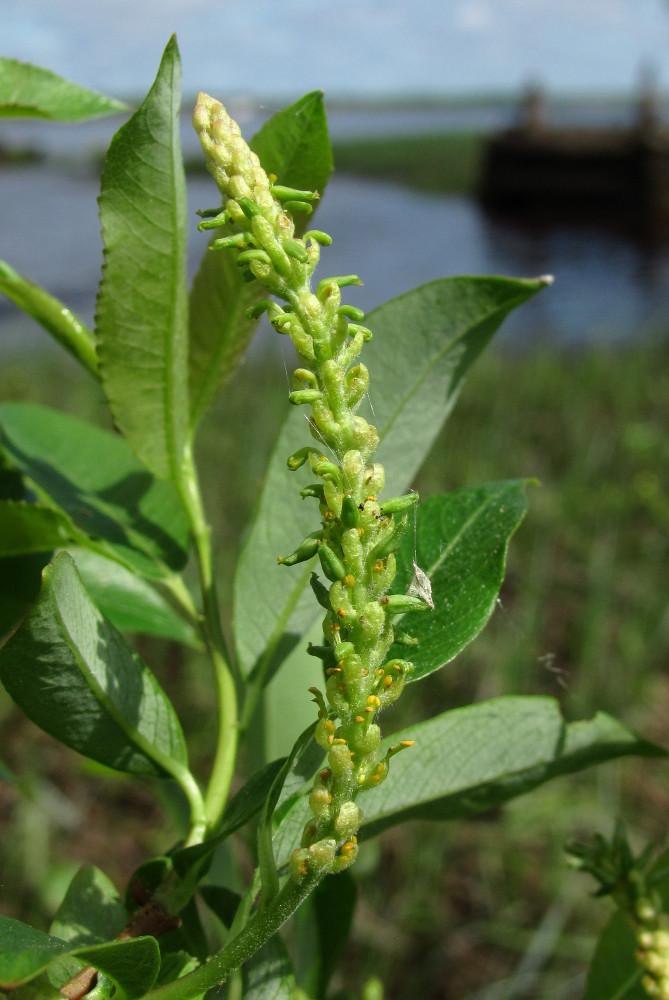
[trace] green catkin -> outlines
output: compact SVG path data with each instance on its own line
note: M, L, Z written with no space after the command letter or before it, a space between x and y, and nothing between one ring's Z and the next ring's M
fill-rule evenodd
M355 801L359 790L373 788L387 777L389 758L412 743L405 740L379 761L380 730L374 718L379 709L397 698L413 665L399 659L383 664L394 638L393 615L428 607L416 598L403 595L386 596L395 577L395 551L408 524L406 510L418 500L417 493L380 502L385 477L382 465L369 462L380 439L375 427L355 412L369 387L369 371L357 358L372 332L358 323L365 317L361 310L341 303L341 288L362 283L355 274L321 279L312 292L311 278L322 247L330 245L330 236L314 229L298 240L290 211L308 211L318 192L296 191L274 183L242 138L239 129L219 102L201 93L192 119L206 155L207 165L222 195L225 218L236 231L213 244L238 257L254 279L286 304L283 308L267 298L254 309L254 316L265 310L277 331L291 336L299 357L290 402L311 407L310 428L318 443L304 446L287 459L288 469L295 470L308 462L319 482L301 490L301 495L318 499L323 524L290 555L277 558L286 566L317 555L326 584L314 574L310 583L323 610L323 644L308 651L322 659L326 677L325 694L311 688L320 710L315 739L328 751L328 766L317 774L309 801L312 816L290 861L290 876L299 882L307 875L341 871L355 860L362 811Z

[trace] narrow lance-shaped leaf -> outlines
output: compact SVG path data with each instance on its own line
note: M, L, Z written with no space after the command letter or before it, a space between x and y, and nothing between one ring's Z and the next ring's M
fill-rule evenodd
M597 713L592 719L566 723L555 699L541 697L503 697L455 710L396 733L382 744L383 749L404 739L415 739L415 746L392 760L390 778L379 788L362 799L365 816L362 828L367 836L408 819L429 819L442 820L474 815L525 793L555 777L623 756L667 757L667 750L642 738L606 713Z
M71 122L101 117L127 110L126 104L82 87L49 70L10 58L0 57L0 117L33 117Z
M176 490L171 484L154 479L121 438L76 418L44 407L25 404L2 404L0 408L0 447L10 462L21 471L43 498L66 514L71 523L71 539L89 545L146 576L161 578L183 568L187 560L188 522Z
M371 373L370 395L381 443L375 458L383 463L386 470L386 496L403 492L411 482L454 403L469 368L510 311L546 286L546 280L462 277L437 280L392 300L370 314L364 321L375 333L362 356ZM267 678L306 630L315 615L312 593L302 594L311 572L307 564L291 570L276 565L277 556L290 552L317 524L317 514L308 501L297 502L297 490L309 480L286 470L286 458L311 440L303 412L292 409L280 434L268 471L262 497L239 564L235 585L235 613L239 660L245 673L261 670Z
M104 250L103 276L97 301L96 330L102 382L116 423L137 455L159 477L177 480L185 446L188 416L187 355L187 303L185 277L186 221L185 181L179 142L180 68L178 52L174 38L168 43L154 84L137 112L116 134L109 149L101 181L100 212Z
M189 325L190 329L190 361L191 424L194 429L224 383L239 362L257 326L258 320L246 317L246 309L267 295L257 282L245 283L232 253L206 250L195 278L190 297ZM275 174L281 184L300 189L323 191L333 167L331 150L321 91L306 95L290 107L275 113L250 142L250 147L259 157L266 172ZM214 239L228 231L215 230Z
M398 553L398 572L392 588L394 593L407 593L414 574L413 560L430 579L435 610L420 615L406 616L406 628L419 642L417 646L395 648L394 655L408 657L416 667L408 680L416 680L429 674L454 658L483 628L493 612L504 575L506 554L510 539L526 512L525 480L493 483L435 496L420 504L417 511L415 542L413 532L406 534ZM403 620L398 619L400 629L405 627Z
M83 587L70 556L63 551L45 571L40 597L24 622L0 651L0 678L11 696L33 722L64 744L90 758L115 769L141 775L179 778L187 766L186 746L179 722L171 705L152 674L117 631L94 606Z
M589 720L566 723L557 702L549 697L503 697L456 709L393 734L381 744L381 752L404 739L415 740L415 745L393 758L388 778L381 786L359 797L363 813L362 836L374 836L387 828L412 819L450 820L474 816L519 796L563 774L571 773L623 756L666 757L668 751L640 737L607 714L599 713ZM274 837L274 851L279 863L286 861L298 838L309 813L305 797L296 800L280 818Z
M0 260L0 291L24 311L31 316L92 374L97 376L98 366L95 342L92 332L60 301L40 287L18 273L5 262Z

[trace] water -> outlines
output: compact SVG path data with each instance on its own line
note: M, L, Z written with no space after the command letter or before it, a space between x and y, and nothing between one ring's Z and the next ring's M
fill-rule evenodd
M565 224L537 231L490 219L473 200L464 197L424 195L392 184L334 176L318 213L317 225L333 235L333 246L323 252L321 275L358 272L366 284L347 291L347 300L367 309L431 279L454 274L496 274L529 277L552 273L556 284L509 318L500 337L508 344L543 343L578 344L590 339L609 344L664 329L669 323L669 246L644 247L620 234ZM106 142L118 124L106 120L83 126L45 126L30 122L12 123L9 133L3 124L2 140L36 134L53 155L78 151L77 165L6 168L0 172L0 257L62 299L86 322L91 324L102 256L96 210L98 178L87 165L89 150ZM22 317L12 305L0 297L0 351L46 345L48 339L31 320ZM189 211L193 224L189 247L189 270L192 275L207 239L196 231L195 209L215 203L213 183L204 175L188 180ZM353 135L363 121L359 111L351 110L332 117L332 132ZM366 117L391 132L409 111ZM245 134L252 133L262 111L240 108ZM437 115L412 113L417 132L436 127ZM486 111L494 127L509 109L492 108ZM463 109L446 109L442 115L464 115ZM189 131L185 128L186 148L194 150Z

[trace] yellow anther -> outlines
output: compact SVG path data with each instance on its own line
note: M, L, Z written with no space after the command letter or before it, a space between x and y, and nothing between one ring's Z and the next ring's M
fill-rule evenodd
M357 723L361 723L365 721L363 716L358 715L358 716L355 717L355 722Z
M383 684L385 687L389 687L393 683L393 679L390 675L386 675L383 679Z
M335 519L335 515L329 508L324 511L323 516L323 520Z
M373 572L378 573L385 569L385 564L384 560L380 559L375 561L373 565Z
M333 674L341 672L341 667L331 667L326 669L326 675L333 675Z
M342 738L338 738L333 741L338 744L344 745L346 744L346 740Z
M346 586L353 587L355 584L355 577L351 574L347 574L342 578L342 583Z
M399 744L400 747L407 748L412 746L416 744L414 740L402 740Z
M357 529L357 531L360 537L364 536L365 532L365 531L364 527L360 526Z
M377 497L373 495L370 495L366 497L366 501L376 502L377 501Z
M339 617L343 618L346 616L346 612L344 608L340 608L336 610Z
M376 708L380 707L381 703L380 699L375 695L370 695L367 699L367 704Z
M384 670L382 667L376 669L375 673L377 676L382 675L384 674Z
M330 631L333 632L337 632L341 629L338 623L334 623L330 625Z
M366 707L364 711L368 713L374 713L375 709L372 707Z

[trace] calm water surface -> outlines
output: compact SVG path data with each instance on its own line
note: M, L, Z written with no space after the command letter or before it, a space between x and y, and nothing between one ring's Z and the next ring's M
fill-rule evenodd
M669 246L644 247L624 236L592 228L563 225L536 231L490 219L471 198L425 195L387 183L334 176L318 213L318 226L331 233L334 243L323 255L321 275L356 272L364 279L364 287L348 290L347 299L367 309L433 278L458 274L497 274L528 277L552 273L556 284L508 319L500 336L508 345L552 341L571 345L594 339L608 344L669 328ZM20 271L49 289L88 322L92 322L95 295L102 255L96 211L98 179L85 165L85 153L110 137L118 124L105 121L87 126L41 129L43 144L56 154L72 150L75 136L83 166L73 173L71 165L57 169L45 165L3 169L0 173L0 256ZM48 344L48 337L0 297L0 351ZM196 233L195 209L215 203L213 183L204 176L189 180L189 207L193 224L189 247L189 265L192 274L204 249L205 235ZM355 111L334 118L332 132L356 134ZM417 132L436 128L434 112L423 119L411 112ZM11 137L28 136L35 123L12 123ZM486 111L491 127L497 127L503 108ZM395 115L383 118L386 133L399 120ZM248 133L257 123L257 113L248 112ZM192 150L189 132L185 128L186 146Z

